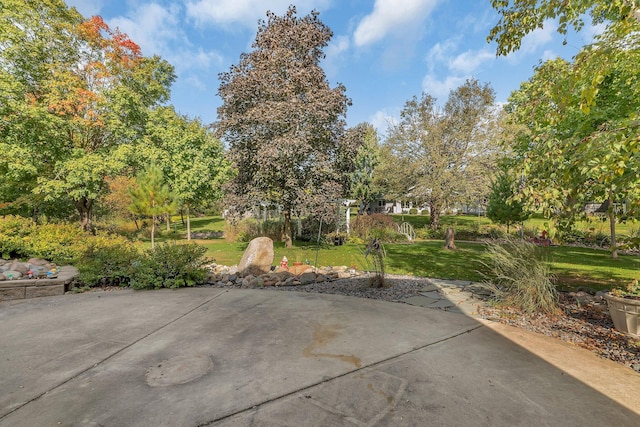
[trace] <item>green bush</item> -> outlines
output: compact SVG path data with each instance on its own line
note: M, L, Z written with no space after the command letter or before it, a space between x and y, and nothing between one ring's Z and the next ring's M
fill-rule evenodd
M101 285L110 285L129 286L132 270L132 266L140 257L140 253L133 243L120 236L108 235L99 235L88 240L82 255L76 265L80 274L79 279L81 282L90 286Z
M83 243L89 237L76 225L61 223L52 223L36 225L31 219L15 216L0 217L0 256L7 258L25 258L34 257L43 258L59 264L67 264L72 263L79 258L83 250Z
M409 210L409 214L415 215L419 213L418 212L417 208L412 208L410 209Z
M372 239L377 239L381 242L387 243L391 243L407 241L407 237L396 230L391 228L375 228L370 230L369 237Z
M492 242L487 244L486 250L491 260L491 265L486 265L490 272L487 276L488 281L485 285L493 292L496 299L500 304L514 306L528 313L540 312L551 313L557 311L558 295L554 282L555 278L550 272L550 268L546 258L545 248L540 247L532 243L517 239L507 239L501 243Z
M33 220L17 216L9 215L0 217L0 257L7 259L12 258L19 258L27 256L26 249L24 243L24 237L30 234L34 226Z
M33 227L33 232L28 235L24 238L25 249L29 256L46 259L62 265L67 264L72 264L80 258L86 246L86 242L93 237L82 231L79 226L75 224L60 223L58 224L44 224Z
M445 236L445 230L441 227L436 230L431 229L427 224L425 226L415 229L417 238L423 240L428 240L433 239L440 240L444 240Z
M357 237L366 241L370 240L372 231L377 229L376 233L381 233L381 230L387 229L394 232L397 232L396 223L391 216L383 214L373 214L369 215L365 214L363 215L359 215L351 221L351 232Z
M130 283L134 289L144 289L175 288L195 285L204 282L207 272L204 266L208 261L203 257L207 248L194 244L179 245L174 243L166 243L158 246L153 250L148 250L134 262L131 272Z

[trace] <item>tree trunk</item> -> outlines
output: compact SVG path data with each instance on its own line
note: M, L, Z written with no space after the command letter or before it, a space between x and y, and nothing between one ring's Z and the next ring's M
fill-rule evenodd
M170 215L168 212L166 215L166 231L170 231Z
M292 246L292 235L291 218L291 214L290 210L286 210L284 213L284 236L283 236L286 248L291 248Z
M152 216L151 233L151 245L152 251L155 247L154 240L155 231L155 228L156 216L154 215Z
M610 224L610 232L611 236L610 248L613 259L617 259L618 255L616 238L615 217L615 212L613 196L613 190L610 189L609 198L609 207L608 212Z
M191 240L191 236L190 217L190 212L188 204L187 206L185 206L186 213L186 217L187 235L187 240L189 241Z
M77 210L78 210L80 217L81 226L83 231L94 233L92 222L91 220L93 200L83 198L74 202Z
M32 219L35 224L38 224L39 216L39 210L37 206L33 208L32 215Z
M439 203L435 202L436 201L431 201L430 204L430 228L433 230L437 230L439 227L440 211L441 207L440 207Z
M455 250L456 248L454 240L454 232L453 228L450 227L446 229L445 245L445 249L451 250Z

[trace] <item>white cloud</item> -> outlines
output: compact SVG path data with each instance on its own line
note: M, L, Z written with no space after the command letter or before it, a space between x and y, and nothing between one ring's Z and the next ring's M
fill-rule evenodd
M429 66L432 69L438 64L449 61L450 53L456 50L459 43L461 39L460 37L456 37L437 43L430 48L427 54L426 59Z
M337 36L330 42L325 50L326 57L323 62L323 67L327 75L330 76L336 75L345 53L349 50L350 44L350 40L348 36Z
M402 35L409 29L414 29L418 26L422 25L423 21L428 17L440 0L404 0L400 3L395 0L376 0L374 6L372 13L364 17L358 25L354 33L354 41L356 46L360 47L374 43L381 40L389 34L398 35Z
M543 28L538 28L527 35L522 39L522 43L519 52L526 54L533 53L543 46L551 42L555 33L556 33L557 27L553 21L548 20L543 23Z
M211 23L226 26L230 26L236 24L253 29L257 27L258 19L266 19L266 12L269 10L279 15L283 14L291 3L291 0L195 0L186 2L186 6L187 16L192 19L199 25L207 24ZM297 7L298 16L308 13L314 8L320 10L329 4L329 0L312 0L306 2L303 6Z
M546 61L554 59L560 56L551 50L545 50L543 53L541 58L542 62L546 62Z
M345 36L339 36L335 37L333 41L328 44L326 51L327 56L332 56L339 55L344 52L348 50L349 46L350 46L349 37Z
M520 62L530 55L539 51L546 45L553 41L554 36L556 35L557 27L556 23L550 20L546 20L543 24L543 28L539 28L526 35L522 40L520 49L507 55L506 58L512 65Z
M449 63L449 69L458 72L469 74L476 70L483 63L495 59L496 57L495 53L487 49L483 49L478 51L473 51L469 50L453 58Z
M397 116L399 116L399 112L394 116L385 109L378 111L371 116L368 121L376 128L378 135L382 140L385 136L389 127L397 123Z
M462 77L458 76L448 76L443 80L438 80L434 75L429 74L424 77L422 84L422 90L426 93L437 98L441 102L445 100L449 95L450 91L460 86L462 83L470 77L466 76Z
M174 5L167 8L155 3L150 3L145 5L141 5L130 13L129 17L116 17L108 22L113 27L117 27L123 32L129 35L133 41L140 45L145 55L159 54L164 56L168 43L181 38L182 34L179 28L179 22L178 18L179 8Z
M164 7L156 3L147 3L129 11L128 16L116 17L109 21L110 26L117 27L123 32L129 35L133 41L139 44L144 55L149 56L155 54L159 55L175 66L178 74L185 70L192 69L207 69L212 66L219 67L223 61L222 55L214 51L206 51L201 48L194 48L187 35L181 28L182 23L181 19L182 11L176 4Z
M105 2L104 0L66 0L66 4L71 7L75 7L84 17L88 17L96 15L99 15Z

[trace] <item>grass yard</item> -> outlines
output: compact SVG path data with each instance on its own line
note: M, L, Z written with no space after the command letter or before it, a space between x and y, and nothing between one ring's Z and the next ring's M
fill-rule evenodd
M454 251L445 250L443 240L425 240L409 244L402 243L384 244L387 253L386 267L387 273L479 281L483 279L482 272L486 270L483 263L489 263L483 243L463 242L456 242L458 249ZM588 286L598 290L623 285L640 276L640 256L621 255L618 260L613 260L609 251L587 248L563 246L554 246L546 249L553 273L558 277L558 286L565 289L574 289L580 286ZM363 254L364 245L345 244L341 246L322 247L318 252L318 266L342 265L368 270L368 263ZM238 264L248 243L231 243L221 239L193 240L208 249L207 256L214 258L218 264L229 265ZM285 250L283 242L275 242L275 255L274 264L278 264L284 255L290 262L307 260L313 265L316 259L316 244L308 242L295 242L293 248ZM494 227L486 217L450 216L442 218L443 224L461 228ZM224 220L219 217L205 217L192 219L192 231L224 231ZM427 226L428 216L412 215L398 215L393 217L400 223L403 219L417 227ZM183 228L178 218L174 228L182 232ZM158 237L159 243L168 238ZM144 245L148 248L149 242L145 241ZM535 219L529 221L542 221Z

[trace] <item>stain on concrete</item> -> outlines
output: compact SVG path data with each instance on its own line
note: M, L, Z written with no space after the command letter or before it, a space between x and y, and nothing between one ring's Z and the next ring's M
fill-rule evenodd
M337 324L314 324L313 341L308 346L303 349L303 357L321 357L341 360L341 361L352 364L359 369L362 365L361 359L355 356L351 355L324 353L320 353L314 352L319 348L325 346L336 338L343 327Z
M206 355L196 355L194 356L180 356L165 360L156 365L149 367L146 372L145 377L147 384L153 387L164 387L173 385L184 384L195 380L203 376L211 371L213 367L213 363L210 357Z

